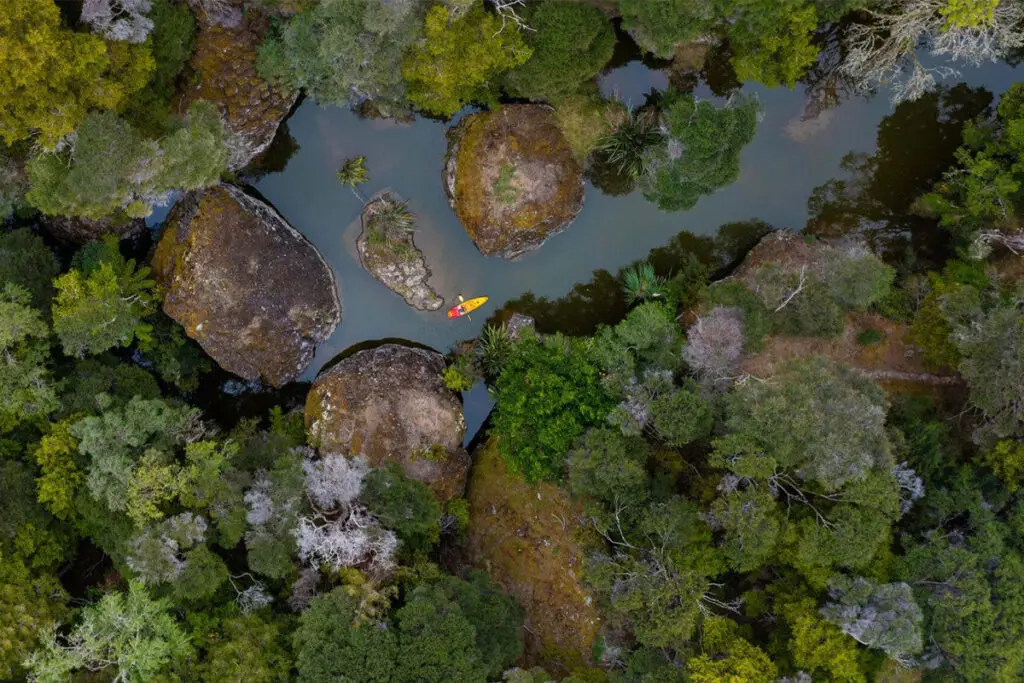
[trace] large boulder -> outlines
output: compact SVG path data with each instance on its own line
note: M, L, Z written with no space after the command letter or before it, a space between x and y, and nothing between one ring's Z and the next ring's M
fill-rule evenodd
M247 380L263 380L277 387L296 378L311 362L317 344L328 338L340 321L341 311L334 274L315 248L269 206L234 187L223 184L185 197L173 207L153 258L154 274L164 290L163 310L182 325L189 336L196 340L223 368Z
M524 611L527 662L567 673L575 667L589 664L601 624L596 602L583 583L584 540L590 528L580 506L572 500L564 489L547 482L531 484L510 473L498 452L496 440L491 440L475 451L467 495L470 509L470 522L466 538L466 558L470 564L484 570L511 595L515 597Z
M486 255L512 258L539 247L552 235L565 229L582 208L584 195L582 170L557 124L552 109L541 105L506 105L499 108L466 117L449 134L449 149L445 164L445 187L451 204L463 226L480 251Z
M364 457L375 468L392 462L400 465L406 475L427 484L442 503L463 494L470 462L469 455L462 446L466 428L459 396L443 386L441 376L446 366L443 356L435 351L395 344L386 344L375 348L357 352L322 372L314 382L306 401L306 424L311 443L325 452Z
M298 97L298 91L281 89L264 81L256 71L257 50L268 30L268 20L256 10L248 9L243 14L238 7L224 6L227 11L213 18L200 11L200 22L195 49L190 64L194 73L177 106L183 114L192 103L200 99L212 102L218 106L224 118L231 147L229 167L233 172L245 167L270 146L280 123L288 114Z

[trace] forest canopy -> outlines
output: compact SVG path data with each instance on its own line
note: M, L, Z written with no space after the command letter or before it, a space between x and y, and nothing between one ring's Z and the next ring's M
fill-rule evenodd
M998 93L946 83L962 68L998 61L1015 68L1024 53L1024 3L1014 0L5 0L0 10L0 680L36 683L333 683L730 683L1024 681L1024 83ZM745 149L784 126L767 105L783 87L807 99L784 145L851 122L824 114L847 97L890 97L895 108L880 124L876 151L847 154L837 177L812 192L803 234L757 221L695 226L616 273L601 270L558 300L523 293L481 324L448 349L390 340L359 343L328 364L316 347L339 325L344 275L252 188L299 149L283 121L299 107L347 107L383 137L423 119L442 160L399 149L387 165L431 164L437 197L461 184L503 218L502 238L543 229L535 248L583 211L583 191L685 213L740 179ZM336 167L316 169L372 220L352 251L385 253L403 299L432 274L413 239L435 229L423 198L366 197L382 161L317 129ZM634 102L618 96L611 75L627 64L662 84ZM285 358L284 379L239 369L256 354ZM563 226L549 226L538 194L575 204ZM482 149L479 178L467 183L460 150ZM466 434L473 400L492 411L477 434ZM320 265L327 310L308 308ZM528 260L501 268L533 286ZM335 240L350 239L347 220L330 215ZM241 314L230 329L211 299ZM223 284L241 272L252 286L240 292ZM295 301L261 296L294 285Z

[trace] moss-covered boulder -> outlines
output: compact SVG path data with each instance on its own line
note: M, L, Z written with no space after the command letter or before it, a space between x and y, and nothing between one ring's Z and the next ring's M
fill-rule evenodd
M506 105L496 109L466 117L449 134L449 149L445 164L445 188L453 208L473 242L484 255L512 258L539 247L552 235L565 229L582 208L584 195L582 170L558 125L552 109L541 105Z
M185 197L172 210L153 258L154 274L164 289L163 309L225 369L248 380L262 379L276 387L295 379L311 362L317 344L328 338L340 321L341 309L333 272L314 247L271 207L232 186L223 184Z
M308 394L305 411L310 442L325 452L364 457L374 468L391 462L400 465L407 476L427 484L442 503L463 494L469 467L469 455L462 446L466 428L459 396L445 387L440 379L446 365L443 356L434 351L397 344L387 344L357 352L320 373Z
M238 170L246 166L270 146L280 123L288 114L299 94L297 90L283 90L264 81L256 71L257 50L268 30L267 18L249 7L244 14L238 13L238 21L226 21L200 13L200 24L194 53L190 62L193 74L178 103L178 110L185 113L192 103L201 99L213 102L220 108L230 135L231 155L229 162L229 170Z
M582 583L585 528L582 511L569 497L565 490L551 483L530 484L509 473L497 450L495 439L475 451L467 495L470 508L470 520L466 544L468 560L485 571L521 604L524 610L527 660L532 664L542 664L553 669L567 670L589 663L600 627L597 605Z
M428 283L431 273L422 252L414 243L413 218L405 209L403 201L392 192L383 192L367 203L361 213L361 231L357 239L357 249L360 262L366 270L385 286L400 296L412 307L424 311L436 311L444 305L444 300Z

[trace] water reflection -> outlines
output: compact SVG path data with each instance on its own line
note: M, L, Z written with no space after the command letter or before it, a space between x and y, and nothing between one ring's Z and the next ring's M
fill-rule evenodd
M902 103L879 123L876 149L874 154L851 152L842 159L841 167L850 177L831 180L816 188L808 202L811 215L806 229L814 234L831 237L854 233L865 235L895 261L907 252L923 260L923 265L942 263L948 243L946 232L939 230L933 221L913 214L912 203L929 189L954 162L954 151L961 145L963 125L989 109L994 97L988 90L960 85L930 93L915 101Z

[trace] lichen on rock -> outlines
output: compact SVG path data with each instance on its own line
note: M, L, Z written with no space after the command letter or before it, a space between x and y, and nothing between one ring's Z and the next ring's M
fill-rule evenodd
M444 185L453 209L472 240L484 255L512 258L539 247L551 236L567 228L582 208L584 196L582 171L550 108L542 105L505 105L494 110L468 116L448 132L449 148L444 171Z
M232 186L223 184L182 198L173 208L153 258L154 274L164 289L163 310L182 325L189 336L196 340L221 367L247 380L262 379L276 387L293 380L310 364L317 344L328 338L340 321L341 311L334 274L315 248L269 206Z
M412 230L389 230L387 226L380 226L376 218L379 209L387 210L392 207L402 205L402 200L392 192L383 192L369 201L364 207L361 214L361 231L357 239L357 249L360 261L364 268L380 282L405 300L411 307L424 311L435 311L444 306L444 300L428 283L431 273L422 252L415 244Z
M398 344L385 344L375 348L359 351L321 372L307 396L305 411L307 431L311 443L325 452L364 457L371 466L378 467L388 463L399 464L407 476L427 484L441 502L463 495L470 459L462 444L466 431L460 396L444 387L441 377L445 367L444 357L435 351Z
M189 65L194 75L177 103L177 109L184 113L196 100L206 100L218 105L224 119L231 151L229 170L236 171L244 168L269 147L281 122L288 114L300 94L295 90L286 90L268 83L259 76L256 70L257 50L269 28L268 20L257 10L248 7L238 21L224 21L222 17L209 17L201 12L195 50Z

